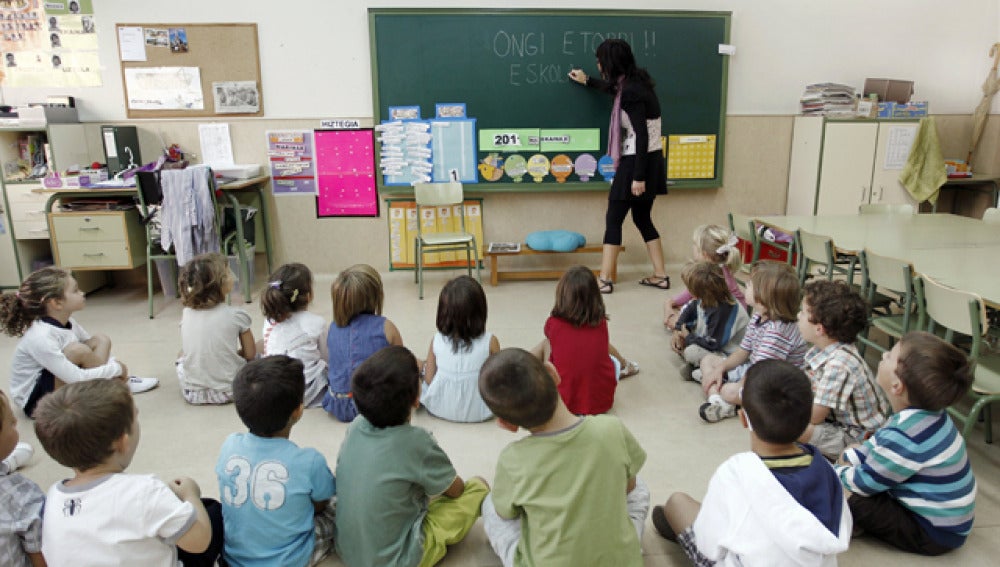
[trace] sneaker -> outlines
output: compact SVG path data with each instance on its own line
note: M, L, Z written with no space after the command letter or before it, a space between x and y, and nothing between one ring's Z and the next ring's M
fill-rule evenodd
M690 379L698 383L702 383L702 370L699 368L694 368L690 373Z
M130 391L134 394L142 393L153 389L157 387L159 383L158 378L146 377L141 377L132 375L134 376L129 376L128 384Z
M729 404L717 404L710 402L704 402L699 409L699 414L704 421L711 423L715 423L727 418L735 417L736 413L736 406Z
M29 462L33 455L34 451L30 444L23 442L18 442L10 455L1 462L6 465L8 474L12 473L18 469L23 467Z
M652 522L658 534L669 541L676 543L677 541L677 536L667 520L664 511L663 506L658 505L653 507L651 515Z

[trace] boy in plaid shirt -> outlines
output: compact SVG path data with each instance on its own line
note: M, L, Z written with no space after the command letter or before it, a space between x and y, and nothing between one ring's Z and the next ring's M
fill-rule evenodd
M885 423L891 411L884 394L878 386L870 369L854 345L856 335L867 325L869 309L867 302L844 281L813 281L806 286L798 318L798 328L803 338L814 346L805 355L806 372L812 383L814 394L813 410L809 425L798 441L815 445L830 461L835 461L848 446L860 443Z

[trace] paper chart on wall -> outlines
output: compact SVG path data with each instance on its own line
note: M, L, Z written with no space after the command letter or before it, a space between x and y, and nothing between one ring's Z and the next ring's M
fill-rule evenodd
M199 67L147 67L143 68L124 68L128 108L134 110L204 110L204 102Z
M199 136L202 154L202 162L210 166L219 168L233 166L234 162L229 124L225 123L212 123L210 124L199 124Z
M376 183L376 172L374 162L374 138L372 129L352 130L318 130L314 132L316 159L317 195L317 217L379 216L379 202Z
M272 179L272 191L275 196L292 195L302 195L313 196L317 195L314 163L313 138L312 132L286 130L284 131L270 131L266 132L267 142L267 149Z
M889 127L889 134L887 142L884 166L884 170L902 170L907 162L911 148L917 133L918 125L911 124L907 125L897 125Z

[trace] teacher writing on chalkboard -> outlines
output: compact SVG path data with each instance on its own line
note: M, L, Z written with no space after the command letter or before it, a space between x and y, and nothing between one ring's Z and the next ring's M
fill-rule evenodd
M661 125L661 111L654 89L654 84L646 69L637 67L631 48L625 40L609 39L601 43L596 50L597 65L602 79L589 77L580 69L570 70L569 77L575 82L607 92L614 96L609 130L608 151L614 162L616 171L609 194L600 279L600 291L607 294L614 290L610 274L614 273L622 241L622 225L630 209L633 221L643 237L653 268L653 275L641 279L639 284L669 290L670 281L666 274L660 237L650 217L655 196L667 193L665 161L662 152Z

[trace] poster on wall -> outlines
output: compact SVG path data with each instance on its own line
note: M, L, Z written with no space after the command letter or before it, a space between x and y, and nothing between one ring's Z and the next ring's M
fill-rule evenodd
M78 87L101 86L102 82L95 17L92 0L70 0L66 1L29 2L25 1L0 2L0 48L3 52L3 86L22 87Z
M297 195L316 196L316 173L315 169L312 132L306 131L281 130L266 132L268 156L272 181L272 191L275 196L292 196Z
M202 110L204 106L204 98L201 87L200 72L199 67L142 67L142 68L124 68L128 108L146 110Z
M349 130L315 130L314 135L316 154L317 206L317 217L379 217L379 211L374 154L374 137L372 128Z

